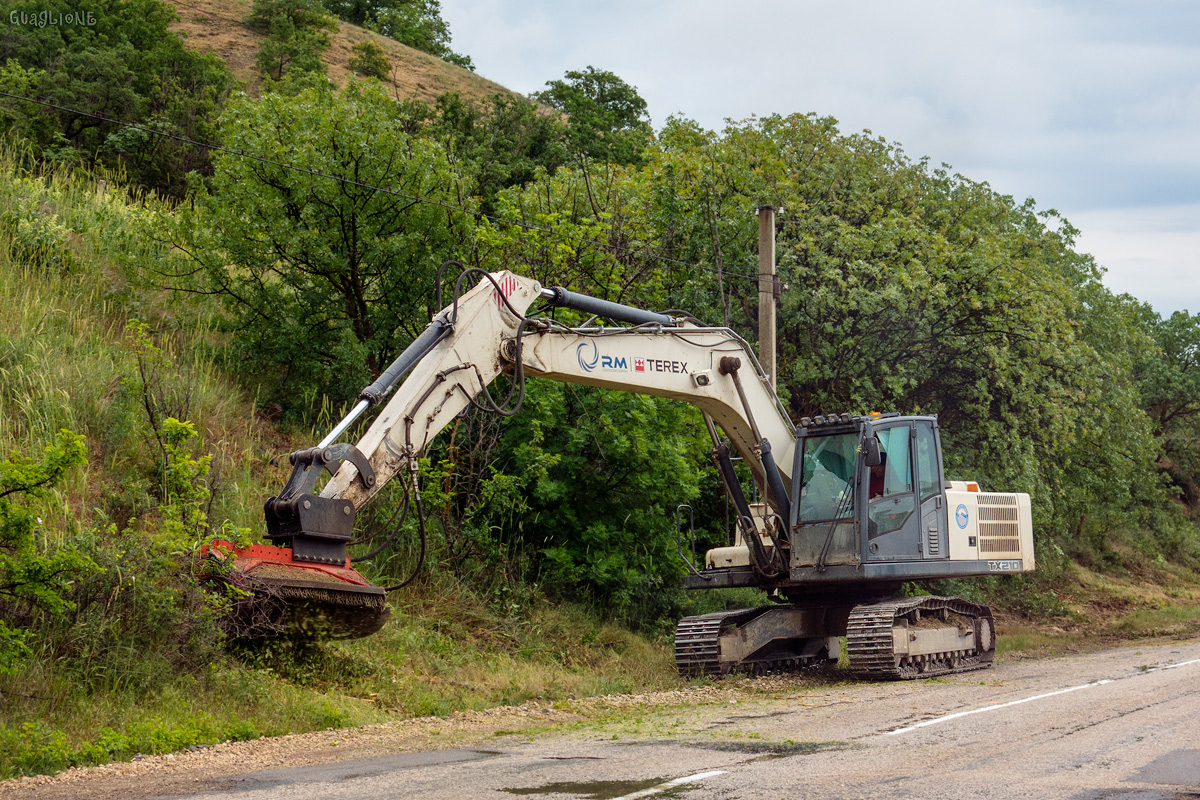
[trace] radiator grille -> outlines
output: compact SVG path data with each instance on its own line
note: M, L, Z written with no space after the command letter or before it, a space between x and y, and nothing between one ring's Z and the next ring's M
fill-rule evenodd
M979 522L1018 522L1018 507L1000 507L978 506Z
M1014 554L1020 552L1020 537L1017 498L1013 495L981 493L977 502L979 539L979 551L981 556Z
M981 537L979 541L979 549L981 554L1007 554L1016 553L1020 551L1019 539L1008 537L999 537L995 538Z

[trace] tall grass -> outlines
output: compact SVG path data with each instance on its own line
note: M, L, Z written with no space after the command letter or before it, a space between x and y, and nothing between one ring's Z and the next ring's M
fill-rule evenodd
M151 491L144 474L153 454L147 451L144 408L128 382L137 370L136 355L124 331L129 318L148 321L164 354L160 379L180 401L174 412L193 420L216 456L214 514L247 527L256 521L264 484L276 478L263 467L268 461L253 403L215 366L221 338L214 330L215 304L192 303L184 306L145 284L149 266L170 267L171 251L161 231L169 228L171 207L154 196L130 197L116 177L60 167L35 170L22 151L0 147L0 453L39 451L62 427L87 435L93 464L67 488L74 508L86 515L99 498L116 517L126 519L152 510Z
M76 578L68 588L78 607L60 620L47 617L34 632L33 655L0 679L0 775L42 770L210 740L359 720L344 709L330 715L327 702L281 687L268 675L244 669L223 655L203 596L190 579L190 563L156 545L160 463L146 406L152 383L162 412L195 422L216 462L212 519L229 518L241 526L257 525L268 485L275 481L252 402L215 365L221 341L211 324L216 309L202 304L184 307L143 281L147 269L172 257L159 232L169 226L171 209L155 197L130 197L116 177L58 167L40 170L19 150L0 148L0 458L35 455L63 428L86 435L90 464L59 487L56 501L39 508L42 548L71 547L87 552L105 572ZM148 322L158 356L148 365L126 327L132 317Z

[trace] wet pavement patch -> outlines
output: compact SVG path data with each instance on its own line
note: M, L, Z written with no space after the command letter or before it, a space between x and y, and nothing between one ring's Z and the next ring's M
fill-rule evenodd
M515 795L526 795L572 794L587 800L609 800L660 786L668 779L660 777L642 780L624 780L577 782L556 782L537 787L525 788L506 788L502 790Z
M835 740L820 742L782 742L736 741L692 742L687 743L694 747L722 752L732 752L766 756L781 757L810 754L823 751L843 749L850 746L849 742Z
M1200 788L1200 750L1175 750L1161 756L1140 769L1130 780L1136 782L1163 784L1178 786Z

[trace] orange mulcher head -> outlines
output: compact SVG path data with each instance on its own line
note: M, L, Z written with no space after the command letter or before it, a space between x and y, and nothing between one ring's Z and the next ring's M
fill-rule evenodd
M350 565L349 558L341 565L307 563L294 560L291 548L255 544L243 549L218 539L201 548L201 554L223 561L232 557L232 570L224 576L243 595L235 600L227 623L234 638L260 638L298 635L334 639L350 639L368 636L378 631L390 616L384 589L372 585Z
M313 493L322 473L334 474L344 460L353 463L364 487L375 485L375 474L363 454L347 443L296 451L288 457L294 469L282 491L264 503L268 539L272 544L238 548L227 542L213 542L203 548L201 553L223 561L232 557L231 569L223 577L243 593L235 602L227 622L230 634L237 638L260 638L266 636L296 634L338 639L362 638L380 630L390 614L384 589L373 586L353 568L346 549L352 540L356 508L349 499L325 498Z

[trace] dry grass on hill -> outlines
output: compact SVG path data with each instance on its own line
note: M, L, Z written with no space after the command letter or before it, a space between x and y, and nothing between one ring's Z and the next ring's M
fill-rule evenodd
M373 41L384 49L393 66L391 85L398 99L418 99L430 101L447 92L456 92L469 99L485 99L498 93L515 94L504 87L470 71L351 24L339 22L337 31L331 35L331 45L325 54L329 76L342 86L351 74L349 66L353 46L362 41ZM175 6L180 19L171 26L172 30L183 35L187 45L201 52L214 52L225 60L237 80L251 92L256 92L262 81L254 63L263 37L240 22L250 14L252 0L166 0Z

